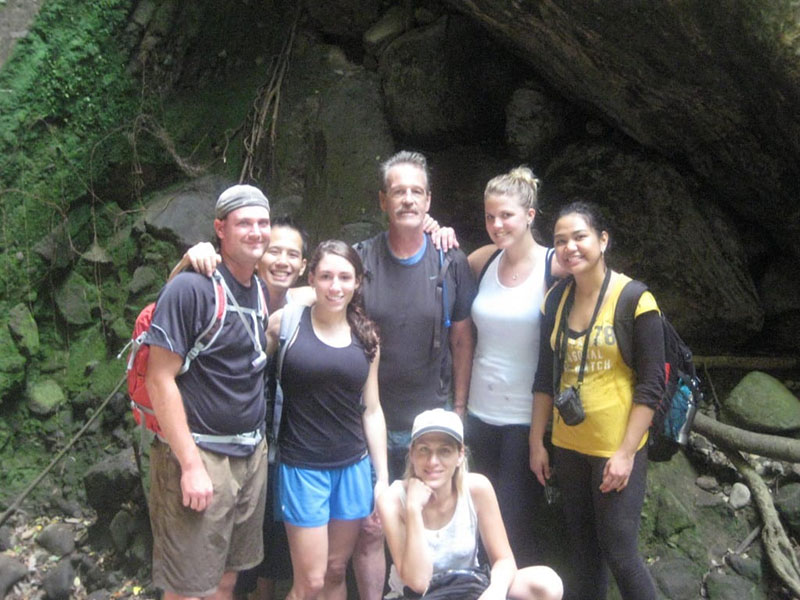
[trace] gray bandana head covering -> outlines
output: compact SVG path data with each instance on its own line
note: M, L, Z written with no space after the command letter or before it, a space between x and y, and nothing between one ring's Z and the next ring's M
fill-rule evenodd
M248 206L262 206L269 212L270 208L268 199L258 188L248 185L235 185L223 191L216 202L215 215L215 219L223 219L231 212L237 209Z

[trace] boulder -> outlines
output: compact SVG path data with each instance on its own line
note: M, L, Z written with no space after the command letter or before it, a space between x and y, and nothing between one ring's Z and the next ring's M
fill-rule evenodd
M87 471L83 479L87 502L98 514L98 519L108 523L120 509L123 504L141 496L141 492L139 475L135 460L133 448L128 448L113 455L109 456L93 466Z
M21 385L25 378L26 358L19 352L8 328L0 325L0 348L4 348L0 354L0 402Z
M37 544L46 549L50 554L61 557L69 554L75 550L75 535L71 527L62 523L54 523L46 527L40 532L36 538Z
M46 416L55 412L62 403L66 402L66 397L63 391L57 382L51 379L45 379L37 381L29 382L27 388L28 407L32 413L42 416Z
M767 600L769 596L763 591L758 584L735 573L712 571L705 580L708 600L713 600Z
M334 2L311 2L304 5L309 17L320 30L327 34L337 37L359 39L370 26L377 21L380 15L381 3L370 0L338 0Z
M514 87L514 82L520 73L514 59L488 37L478 25L461 16L445 15L431 25L410 30L393 41L381 55L378 69L384 94L386 115L395 134L402 139L412 139L416 145L439 148L455 143L482 141L503 131L504 111Z
M135 531L135 522L133 517L128 510L119 510L109 524L109 532L115 549L120 555L124 553L130 544L131 538Z
M136 268L128 285L128 289L130 293L135 295L153 288L159 289L164 283L163 279L151 266L140 266Z
M75 571L69 559L65 558L60 561L57 565L49 570L42 580L42 586L44 589L48 600L67 600L71 597Z
M700 182L680 172L665 160L604 143L583 142L571 145L553 159L543 176L544 183L541 199L542 214L536 220L547 222L551 233L555 215L566 202L581 199L593 201L601 207L608 222L611 244L606 254L611 267L635 278L643 278L654 293L658 302L682 336L696 352L704 348L712 351L745 343L762 329L763 314L736 226L711 197L707 197ZM545 238L552 244L552 235Z
M800 99L800 67L796 58L800 50L796 10L792 3L755 0L722 0L714 3L696 2L650 4L645 12L632 11L626 3L579 0L568 2L548 0L535 4L489 0L446 0L449 5L474 19L537 71L560 94L593 109L642 146L687 165L718 192L720 200L740 215L746 227L758 222L782 248L800 259L800 205L797 201L800 185L800 113L795 109ZM722 280L709 278L715 284Z
M779 487L773 497L776 509L783 520L795 536L800 535L800 483L792 482Z
M61 314L70 325L84 325L93 321L92 308L96 305L97 295L96 288L88 283L79 273L73 271L55 293L56 304Z
M676 554L662 559L653 563L649 568L657 587L665 598L672 600L695 600L700 597L699 593L702 585L702 574L696 564L686 557Z
M68 266L74 254L66 225L62 222L35 244L33 249L39 256L49 263L51 267L60 269Z
M740 381L723 402L722 416L730 423L749 430L765 433L787 433L800 429L800 401L777 379L763 372L755 371L749 373Z
M0 554L0 598L4 598L9 590L20 580L27 575L28 571L25 565L5 554Z
M405 31L408 23L408 16L404 7L398 6L392 6L381 16L379 20L366 31L363 36L363 41L365 49L368 53L374 56L379 56L384 48L393 40Z
M17 345L17 347L25 356L30 357L36 354L39 349L39 336L37 324L28 308L25 304L21 303L13 307L9 312L8 328Z
M736 510L744 507L750 504L751 498L751 491L746 485L740 482L733 483L729 497L729 505Z
M148 227L158 231L167 231L183 245L187 247L199 242L213 239L214 208L219 194L235 182L215 176L205 176L190 181L170 190L158 193L148 200L145 213L145 221Z

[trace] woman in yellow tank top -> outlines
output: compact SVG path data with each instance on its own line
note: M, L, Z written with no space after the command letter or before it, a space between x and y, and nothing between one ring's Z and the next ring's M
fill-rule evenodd
M664 384L664 353L662 328L657 304L649 291L642 295L634 315L634 370L623 362L613 328L614 311L621 289L631 279L608 268L604 257L610 238L594 205L577 201L561 211L554 227L554 243L558 262L571 276L571 281L550 291L563 290L556 314L543 316L538 369L534 384L534 402L530 441L532 470L543 485L550 476L549 456L543 442L547 421L553 414L553 460L564 502L565 519L576 568L571 578L567 573L565 599L605 599L609 566L624 599L648 600L657 598L653 582L637 548L638 530L646 483L647 451L645 437ZM568 406L554 410L554 394L557 406L566 399ZM554 359L560 368L553 372Z

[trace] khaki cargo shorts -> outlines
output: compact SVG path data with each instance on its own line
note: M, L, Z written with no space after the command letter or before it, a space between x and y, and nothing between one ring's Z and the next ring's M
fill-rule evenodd
M208 596L216 590L224 572L245 570L259 564L263 557L262 527L266 493L267 467L267 445L264 439L250 457L231 457L199 449L204 464L212 481L214 493L210 504L202 513L183 506L180 483L181 471L179 463L167 444L156 440L151 449L151 465L150 516L154 539L152 581L157 587L185 596Z

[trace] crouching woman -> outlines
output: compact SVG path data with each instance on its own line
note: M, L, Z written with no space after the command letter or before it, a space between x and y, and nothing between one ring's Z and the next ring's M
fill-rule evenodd
M401 598L473 599L560 600L563 590L560 578L550 567L540 566L517 569L502 520L494 488L485 476L468 472L463 439L463 426L457 414L440 409L422 412L415 418L404 480L396 480L378 499L378 509L393 561L389 582L394 597ZM478 563L478 534L486 549L491 564L480 570Z

